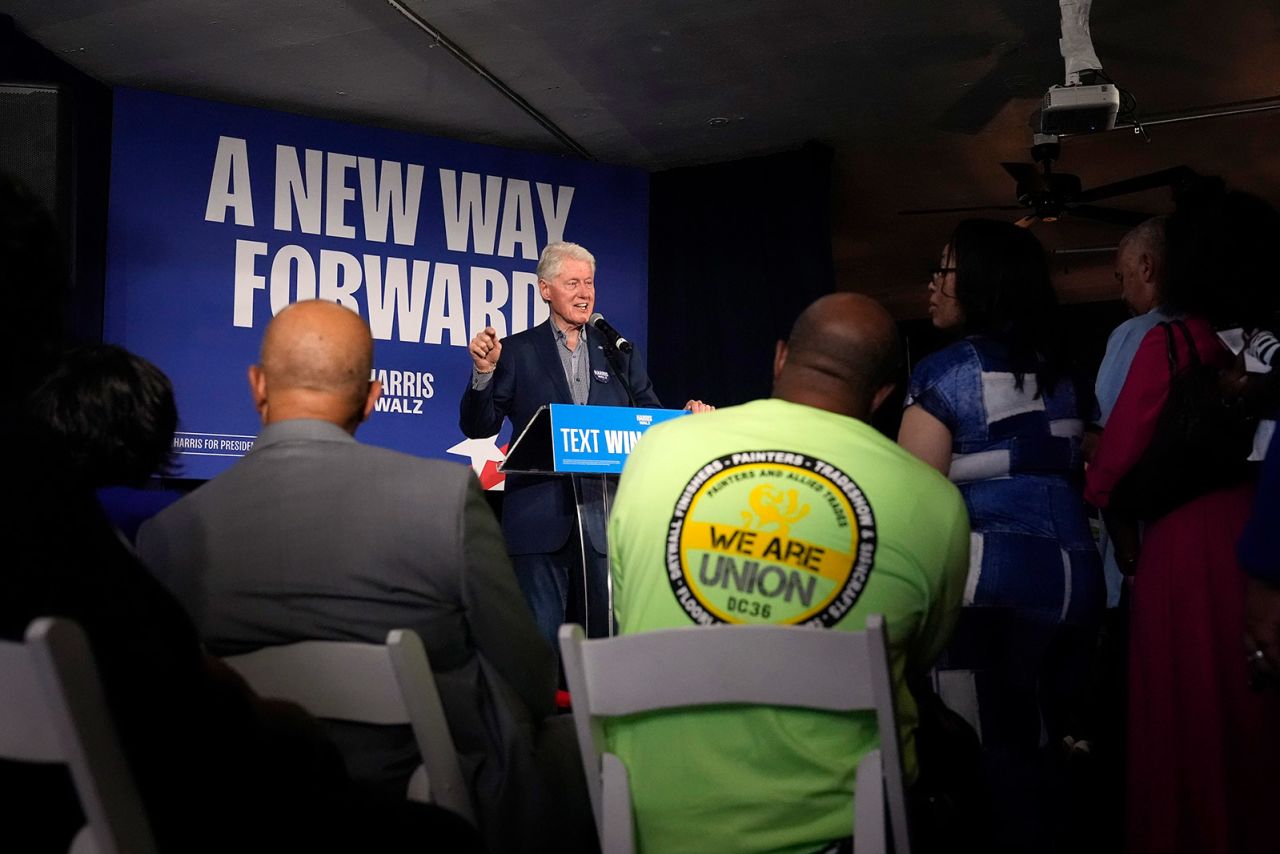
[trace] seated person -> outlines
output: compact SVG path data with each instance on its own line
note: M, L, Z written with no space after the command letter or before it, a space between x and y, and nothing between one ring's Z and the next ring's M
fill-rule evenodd
M293 706L263 703L240 679L204 654L194 628L176 601L143 568L106 521L78 465L68 463L65 444L21 404L48 371L59 330L60 259L53 224L27 191L0 175L0 286L18 302L0 319L8 393L0 407L0 434L9 450L0 461L0 468L10 499L0 519L0 536L8 549L0 581L0 638L19 641L32 619L52 615L75 620L87 633L110 713L160 852L395 851L420 850L425 838L448 850L479 850L475 834L464 821L438 808L377 797L352 785L333 746L322 738L314 721ZM5 851L65 853L83 822L66 768L0 761L0 791Z
M55 442L68 466L83 484L98 489L98 499L111 522L131 544L139 523L179 497L179 493L143 488L152 477L171 477L176 471L173 449L177 413L171 381L156 365L122 348L108 344L90 344L70 349L32 395L29 407L33 417Z
M657 425L643 436L626 464L610 524L611 565L620 633L625 634L706 623L816 625L839 631L862 630L868 614L882 614L887 623L907 777L914 775L915 704L906 687L905 674L926 668L945 644L958 613L969 560L969 529L963 501L954 485L865 422L891 392L902 351L894 323L882 307L866 297L846 293L822 297L800 316L787 343L779 342L775 359L773 398ZM607 740L629 769L639 847L651 851L816 851L849 835L856 763L880 738L871 712L845 716L785 709L728 707L655 714L609 721Z
M65 353L32 395L29 405L32 417L63 452L69 471L79 472L82 482L93 487L143 485L150 476L169 474L173 465L173 439L178 419L172 386L167 376L152 363L120 347L107 344L77 346Z
M159 514L139 529L138 550L144 561L187 608L210 651L222 656L308 639L384 642L389 629L412 628L424 642L481 827L493 850L513 851L546 844L549 834L570 841L573 827L589 840L589 815L570 722L554 717L555 662L521 596L496 521L470 468L450 462L426 459L358 443L353 434L373 410L381 386L370 381L373 347L369 328L359 315L334 303L313 300L290 305L273 319L264 336L259 363L249 369L250 390L264 425L250 454ZM354 776L402 794L420 759L410 728L327 722ZM575 772L562 780L555 763ZM577 812L569 819L558 812L562 805Z

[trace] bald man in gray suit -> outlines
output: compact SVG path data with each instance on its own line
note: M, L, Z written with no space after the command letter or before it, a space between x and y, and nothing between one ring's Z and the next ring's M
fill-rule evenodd
M264 336L259 364L249 368L249 385L264 426L249 455L142 526L137 539L140 557L187 608L211 652L222 656L307 639L383 642L390 628L411 628L421 636L431 661L445 710L486 839L493 850L520 850L546 843L540 825L559 816L566 788L581 787L576 750L567 723L554 719L555 659L536 627L516 583L497 523L468 467L358 444L353 433L372 411L381 387L371 380L372 342L368 327L356 313L332 303L308 300L288 307L273 319ZM329 728L356 779L380 782L402 793L419 759L408 727L378 727L333 722Z

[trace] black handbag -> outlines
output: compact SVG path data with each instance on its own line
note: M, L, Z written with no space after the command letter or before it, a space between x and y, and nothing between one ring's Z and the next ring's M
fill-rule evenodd
M1160 322L1166 340L1170 377L1169 395L1158 418L1151 442L1136 465L1127 473L1114 490L1111 505L1113 509L1145 521L1155 520L1207 493L1242 482L1250 476L1248 458L1260 415L1243 392L1246 385L1242 358L1227 367L1217 367L1202 360L1189 329L1182 320ZM1186 366L1179 366L1174 329L1186 340L1189 356Z

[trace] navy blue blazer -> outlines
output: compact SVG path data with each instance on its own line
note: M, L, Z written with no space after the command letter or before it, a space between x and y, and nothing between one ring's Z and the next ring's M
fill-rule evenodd
M502 352L490 382L482 391L472 390L469 383L460 405L460 429L469 438L480 438L497 434L505 417L511 421L516 439L540 407L549 403L574 403L558 353L555 337L548 320L535 327L502 339ZM510 474L506 480L501 524L510 554L552 553L564 546L575 527L576 509L570 478ZM590 326L585 326L589 363L589 405L629 406L627 391L606 358L602 334ZM639 352L616 356L626 373L635 407L661 408ZM586 532L600 551L604 547L603 530Z

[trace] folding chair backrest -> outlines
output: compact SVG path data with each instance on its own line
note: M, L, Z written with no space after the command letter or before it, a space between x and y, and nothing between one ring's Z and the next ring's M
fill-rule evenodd
M766 705L835 711L874 710L881 735L879 750L867 766L879 765L874 791L863 792L865 772L859 767L858 825L884 820L871 806L887 796L895 852L907 854L909 847L901 762L883 618L872 614L864 631L848 632L789 626L732 626L678 628L596 640L585 640L580 626L561 626L560 643L592 805L607 854L618 846L618 838L605 839L605 824L616 830L619 814L606 818L606 812L619 809L617 775L626 773L617 758L606 754L603 725L606 718L657 710L724 704ZM874 828L862 827L858 842L865 832L875 836ZM864 842L860 854L874 845Z
M424 763L410 785L410 796L446 807L474 822L474 813L424 647L416 633L408 629L389 632L386 645L355 642L309 640L224 658L261 696L292 701L319 718L383 725L410 724ZM426 786L420 784L425 772Z
M68 764L88 825L74 838L70 851L74 854L153 854L156 846L107 709L87 640L78 625L65 619L41 618L30 623L23 643L0 640L0 757L20 762Z

